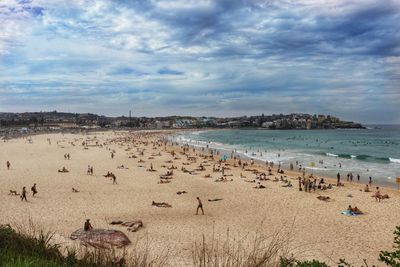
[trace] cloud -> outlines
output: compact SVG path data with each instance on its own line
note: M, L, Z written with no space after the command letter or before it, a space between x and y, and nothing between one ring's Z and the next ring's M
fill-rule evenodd
M0 6L0 111L42 110L46 108L57 109L73 108L77 111L118 115L132 108L140 115L194 114L199 115L241 115L245 114L291 112L330 113L365 122L399 122L400 80L400 1L391 0L379 2L371 0L360 1L284 0L196 0L175 1L159 0L139 1L77 0L73 1L53 0L2 0Z
M167 67L163 67L165 68L162 68L158 70L158 74L163 75L184 75L184 72L176 70L171 69Z

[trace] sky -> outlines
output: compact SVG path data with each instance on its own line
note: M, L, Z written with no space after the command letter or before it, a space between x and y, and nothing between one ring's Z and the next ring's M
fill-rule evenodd
M207 116L233 116L297 112L315 114L332 114L343 119L366 123L400 123L400 0L192 0L114 0L0 0L0 112L51 111L88 112L111 116L128 115L131 109L133 116L157 116L180 115Z

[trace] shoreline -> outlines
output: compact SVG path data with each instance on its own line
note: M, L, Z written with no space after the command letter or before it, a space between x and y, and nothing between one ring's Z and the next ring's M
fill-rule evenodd
M203 148L206 149L212 149L216 151L224 152L228 155L233 151L226 148L220 148L213 146L208 147L200 144L199 145L198 140L191 140L192 143L188 143L183 141L180 142L183 144L189 144L190 146ZM250 162L252 159L260 165L258 166L265 168L265 161L252 156L237 152L237 148L234 148L234 154L237 156ZM376 186L382 187L382 188L394 190L396 192L400 192L399 188L400 188L399 184L394 183L393 186L387 185L390 183L379 183L379 180L375 180L371 185L372 188ZM353 178L353 182L346 181L346 176L341 173L341 182L346 184L353 185L357 185L361 187L365 186L367 183L369 186L369 182L364 180L364 181L357 182L356 178L357 177ZM285 172L285 173L289 172L292 174L298 175L299 177L303 174L300 171L290 170L287 165L291 164L287 162L283 164L282 163L281 167ZM328 175L320 174L314 174L315 177L323 178L333 184L337 184L336 183L337 178ZM232 129L209 129L202 131L193 131L196 132L219 131L219 130L224 131L228 131ZM307 175L313 173L312 168L308 166L304 166ZM276 162L274 162L274 167L275 169ZM208 142L211 144L214 142L210 141ZM175 133L175 134L179 134L179 131ZM298 166L294 166L295 170ZM329 128L324 130L330 130ZM174 139L174 141L179 142ZM226 145L225 143L221 145Z

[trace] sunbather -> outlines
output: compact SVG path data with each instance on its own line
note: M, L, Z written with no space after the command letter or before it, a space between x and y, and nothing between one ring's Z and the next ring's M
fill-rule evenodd
M158 202L152 201L152 206L160 207L169 208L173 206L165 202Z

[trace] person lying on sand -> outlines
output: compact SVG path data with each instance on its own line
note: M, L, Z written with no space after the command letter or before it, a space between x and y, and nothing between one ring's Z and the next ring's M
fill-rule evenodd
M255 186L252 188L258 189L262 189L267 188L259 182L258 182L256 186Z
M286 179L286 175L285 178L282 176L280 176L280 181L283 182L287 183L289 181Z
M159 175L160 179L162 179L169 180L174 178L171 176L160 175L160 177Z
M70 171L68 170L64 167L60 170L58 170L58 172L63 173L67 173Z
M158 184L164 184L172 182L168 180L164 180L160 179L162 180L158 181Z
M128 168L123 165L117 166L118 169L130 169Z
M18 194L16 190L8 190L11 192L7 195L12 195L16 196L20 195L19 192Z
M72 192L75 193L81 192L77 190L78 189L72 188Z
M196 170L199 171L204 171L205 169L205 168L200 162L200 164Z
M215 182L224 182L233 181L233 179L229 179L229 180L225 177L221 177L217 179L216 178Z
M328 196L319 196L316 198L322 201L329 201L332 199Z
M220 201L224 199L221 198L216 198L212 199L208 199L209 202Z
M177 167L172 164L171 167L166 168L170 170L177 169Z
M162 176L172 176L173 174L173 170L169 171L166 171L168 172L164 175Z
M364 214L362 211L357 208L357 207L356 205L353 209L350 204L347 209L348 213L349 211L351 215L359 215Z
M333 188L332 184L328 184L328 186L324 184L321 189L322 190L332 189Z
M292 181L287 181L287 183L281 186L284 187L292 187L293 186L291 182Z
M171 208L173 206L165 202L158 202L152 201L152 206L167 208Z
M157 170L153 169L153 165L151 162L150 167L151 168L147 169L147 171L152 172L156 171Z
M145 163L145 160L144 162L141 158L138 162L139 163Z
M177 194L179 195L188 193L185 191L178 191Z
M212 178L211 175L212 174L208 174L204 175L204 178Z

